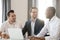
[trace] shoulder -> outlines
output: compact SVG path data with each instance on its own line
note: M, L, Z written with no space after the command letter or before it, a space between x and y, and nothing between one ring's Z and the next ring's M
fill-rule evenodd
M43 23L44 23L44 21L40 19L37 19L38 22Z
M44 21L40 19L37 19L36 23L43 26L45 25Z
M60 17L59 19L56 15L55 20L60 23Z
M2 25L6 25L7 23L7 21L6 21L2 23Z
M26 23L30 23L32 21L30 19L26 21Z
M2 23L1 28L5 28L7 25L7 21L6 21Z

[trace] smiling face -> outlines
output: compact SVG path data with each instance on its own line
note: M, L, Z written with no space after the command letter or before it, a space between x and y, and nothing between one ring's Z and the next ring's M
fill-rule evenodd
M36 17L37 19L38 11L37 9L36 9L32 9L31 13L31 17L35 19Z
M50 19L55 15L55 8L53 7L48 7L46 11L46 17Z
M11 22L15 22L16 21L16 17L15 13L12 13L12 11L8 17Z

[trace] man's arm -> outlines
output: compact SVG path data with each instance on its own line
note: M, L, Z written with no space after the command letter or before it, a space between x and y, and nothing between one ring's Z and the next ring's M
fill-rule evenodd
M7 32L6 33L7 29L6 31L6 25L7 27L6 23L3 23L1 26L1 30L2 34L1 32L1 37L5 39L9 39L9 36Z
M24 28L23 27L22 31L23 34L24 36L27 31L27 23L26 21Z
M44 36L48 31L47 26L45 25L37 36L38 37L44 37Z
M1 30L3 34L4 33L6 32L6 26L7 26L4 22L1 26Z
M58 24L56 24L55 27L55 31L53 32L56 32L52 34L55 34L44 38L46 39L55 40L59 40L60 38L60 23Z

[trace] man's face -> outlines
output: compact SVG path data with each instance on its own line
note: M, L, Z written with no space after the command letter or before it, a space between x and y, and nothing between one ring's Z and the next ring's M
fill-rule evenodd
M32 9L31 16L31 17L35 19L36 17L37 19L38 11L37 9L36 9Z
M51 8L47 8L46 12L46 16L47 18L51 18L53 15L53 10Z
M15 22L16 20L16 15L14 13L10 13L10 16L8 17L10 21Z

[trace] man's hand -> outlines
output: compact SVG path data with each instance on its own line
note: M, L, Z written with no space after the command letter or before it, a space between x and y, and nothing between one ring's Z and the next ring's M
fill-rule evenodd
M9 39L9 35L7 34L2 34L2 38L7 39Z
M28 39L30 39L34 36L28 36Z
M45 40L45 38L43 37L31 37L30 40Z

